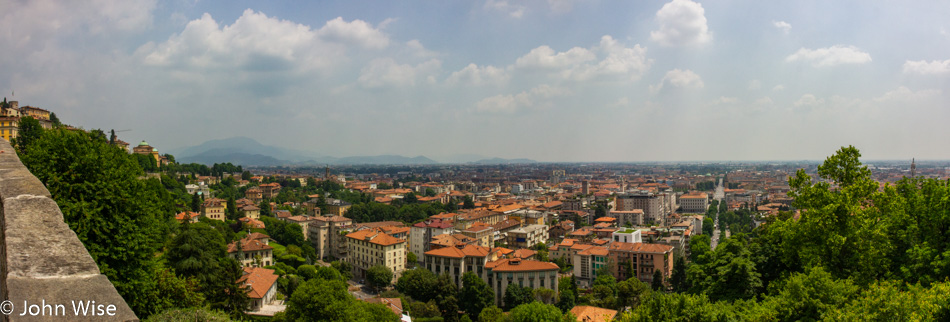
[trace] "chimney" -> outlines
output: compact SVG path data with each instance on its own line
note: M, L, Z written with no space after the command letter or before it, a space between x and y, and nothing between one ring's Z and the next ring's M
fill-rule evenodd
M519 258L513 258L509 260L509 264L512 265L520 265L521 259Z

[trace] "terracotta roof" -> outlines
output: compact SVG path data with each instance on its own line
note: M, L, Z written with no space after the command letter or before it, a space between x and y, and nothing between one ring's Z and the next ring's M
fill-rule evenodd
M616 222L617 220L617 218L609 217L602 217L597 219L596 218L595 222Z
M248 293L248 298L259 299L263 299L270 288L276 283L278 276L274 274L274 270L270 269L255 267L244 267L244 274L236 282L249 286Z
M552 202L545 203L541 206L544 208L551 208L555 207L560 206L563 204L561 201L550 201Z
M660 254L665 253L672 251L673 247L668 245L660 244L636 243L614 242L609 245L609 250L612 251L640 252L649 253L656 253Z
M188 211L187 211L176 214L176 219L180 222L187 220L189 220L200 215L199 213Z
M514 251L511 255L512 257L517 258L529 258L537 254L537 252L529 249L519 249Z
M368 241L371 243L379 245L386 246L402 243L405 243L405 240L393 237L388 235L384 233L378 229L367 229L354 232L346 235L346 237L357 240Z
M368 303L377 303L385 305L395 313L400 316L403 314L403 310L402 303L400 298L371 298L363 300Z
M340 216L317 216L313 218L319 221L337 222L352 221L352 219L346 217Z
M590 306L576 306L569 311L577 318L577 322L603 322L610 321L617 315L618 311L602 308Z
M502 230L517 226L520 226L521 223L519 221L511 219L507 219L509 220L502 221L497 223L491 226L496 230Z
M598 246L593 246L577 253L580 255L590 255L603 256L607 256L609 252L607 248L606 247Z
M466 245L462 248L456 247L445 247L428 251L424 253L427 256L449 257L453 258L476 257L486 257L489 252L488 248L476 245Z
M453 227L450 221L439 219L434 219L414 224L413 227L424 228L436 228L443 229Z
M510 259L501 259L501 260L489 262L494 264L491 265L493 272L504 272L527 271L543 271L552 270L556 271L560 269L556 264L548 262L544 262L532 260ZM485 267L490 267L487 263Z
M513 250L502 247L495 247L490 250L491 253L498 252L502 255L506 255L512 253L513 251Z
M240 240L241 244L242 251L256 251L272 249L272 247L268 245L264 242L264 239L269 239L270 237L266 235L259 233L252 233ZM238 240L229 244L227 252L232 253L237 252L237 246Z

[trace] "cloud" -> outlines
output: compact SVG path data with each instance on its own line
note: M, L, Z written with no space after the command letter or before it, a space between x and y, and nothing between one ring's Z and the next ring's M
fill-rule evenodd
M508 14L511 18L521 18L524 14L526 10L526 6L516 4L512 4L505 0L486 0L484 7L486 9L498 11Z
M662 90L667 85L678 88L691 89L696 89L703 88L704 84L700 76L690 70L673 69L673 70L667 72L663 79L655 86L651 85L649 88L652 93L656 93Z
M940 61L936 60L928 62L923 60L917 61L908 61L903 64L903 73L908 74L937 75L950 74L950 60Z
M903 86L901 86L896 89L873 99L876 102L912 102L925 100L933 98L941 94L941 90L932 89L915 91Z
M812 49L802 48L795 53L789 56L784 60L787 62L804 61L809 62L816 67L822 67L833 66L843 64L861 64L871 62L871 56L867 53L862 51L856 47L852 46L835 45L827 48Z
M480 86L478 85L500 85L505 83L509 80L510 76L505 69L492 66L486 66L480 67L473 62L462 69L453 73L446 79L446 83L450 85L463 84Z
M578 64L596 59L596 55L590 50L578 47L574 47L565 52L556 52L548 46L544 45L533 49L527 54L517 59L515 63L515 67L526 69L564 69Z
M366 22L361 20L354 20L350 22L345 22L341 16L329 21L315 33L323 39L358 45L365 48L374 49L381 49L387 47L389 43L389 38L378 29ZM384 23L387 24L392 20L387 19Z
M757 90L761 88L761 81L757 80L751 80L748 86L749 91L750 90Z
M673 0L662 7L656 14L656 20L659 25L659 29L651 32L650 39L664 46L678 46L699 45L707 43L713 39L712 34L708 29L706 17L704 15L704 10L701 4L687 0Z
M805 94L793 104L798 107L809 106L815 106L820 105L824 103L824 99L817 98L812 94Z
M528 91L524 91L515 95L498 95L486 98L481 100L475 104L475 111L481 113L504 113L511 114L524 109L539 109L549 106L551 98L562 96L570 94L570 91L564 88L550 86L543 84Z
M646 58L646 48L636 45L632 47L626 47L610 36L606 35L601 37L599 45L589 49L578 47L574 47L565 52L556 52L548 46L541 46L531 50L528 54L518 58L514 64L515 68L531 71L544 70L559 75L564 79L579 81L606 79L635 80L640 78L650 67L652 60ZM597 57L603 57L600 61Z
M438 72L441 68L441 61L434 59L421 63L415 66L404 64L398 64L391 58L379 58L373 60L365 67L361 71L358 83L367 88L377 88L389 86L397 87L404 86L414 86L418 83L424 81L431 83L435 82L434 74Z
M734 97L730 97L722 96L721 97L717 99L712 102L713 105L728 104L733 104L738 102L738 98Z
M767 96L758 99L754 101L754 104L759 105L771 105L773 104L773 100L769 97Z
M785 89L784 85L779 84L779 85L774 86L772 89L772 91L781 91Z
M156 0L107 1L103 0L94 4L70 1L3 1L0 5L0 39L6 48L26 48L23 46L43 46L46 41L58 38L70 38L75 35L105 35L112 37L142 31L150 27L153 22L153 12L156 7Z
M773 26L780 30L785 34L789 34L792 27L790 24L784 21L773 21Z

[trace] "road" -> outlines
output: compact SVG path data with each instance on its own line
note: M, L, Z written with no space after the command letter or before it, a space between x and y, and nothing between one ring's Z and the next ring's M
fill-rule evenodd
M713 235L711 238L711 249L715 249L719 242L720 234L718 216L720 208L717 207L716 212L716 218L715 216ZM714 199L721 203L724 197L723 179L720 178L717 186L714 193Z

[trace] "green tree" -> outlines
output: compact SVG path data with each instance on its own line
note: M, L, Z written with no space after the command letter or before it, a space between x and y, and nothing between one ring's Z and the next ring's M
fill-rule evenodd
M200 212L201 210L201 198L197 192L196 193L191 195L190 207L191 211L196 212Z
M635 307L639 305L647 295L651 293L650 286L641 281L635 277L631 277L630 279L618 283L617 288L617 304L616 306L617 310L622 310L626 307Z
M490 322L503 321L504 317L502 309L496 306L492 305L483 309L478 316L478 322Z
M227 219L232 220L238 220L240 217L240 212L237 211L236 206L235 200L233 196L229 196L227 200L226 207L227 214L226 215Z
M418 199L415 193L414 192L410 192L404 196L404 199L403 199L406 204L413 204L418 202Z
M460 291L458 298L462 309L473 319L477 318L479 313L485 308L493 305L495 299L493 291L485 281L472 272L465 272L462 277L463 286Z
M30 116L20 117L18 124L17 135L15 143L15 146L18 152L22 154L27 150L29 146L43 135L44 130L38 120Z
M662 273L659 269L655 270L652 279L651 286L653 290L663 290L664 288L664 277Z
M352 266L349 262L343 261L331 261L331 267L338 271L341 275L344 280L348 280L352 279Z
M53 112L51 112L49 117L50 119L50 121L54 127L60 127L63 125L57 115Z
M44 183L62 211L64 220L75 233L104 274L113 282L117 290L139 317L146 317L160 309L156 305L164 295L158 293L155 277L159 268L155 255L167 235L175 208L172 198L157 179L139 180L142 170L127 153L116 147L93 139L89 133L59 129L53 129L48 131L38 131L42 134L22 141L24 149L20 154L21 161L38 179Z
M512 309L522 304L529 303L534 301L533 292L531 288L527 287L523 287L517 284L511 283L513 284L508 284L507 288L504 294L503 301L506 308Z
M404 271L396 283L395 288L401 293L409 296L418 301L427 302L435 298L437 294L438 277L432 272L426 269L418 268Z
M525 322L570 321L575 321L564 314L557 308L553 305L548 304L544 304L540 302L532 302L520 305L511 310L506 320L510 322Z
M378 291L379 290L390 286L393 278L393 274L392 270L388 267L383 265L376 265L369 268L366 273L366 277L367 283Z
M533 290L535 300L539 301L545 304L554 304L553 300L555 299L556 293L554 290L542 287Z
M399 317L383 305L366 303L357 300L347 292L347 285L344 281L334 280L313 279L302 284L293 294L287 302L286 311L280 316L275 316L275 320L302 321L399 321Z
M463 204L462 208L465 209L474 209L475 207L475 205L473 199L469 196L465 196L463 199Z
M418 259L415 253L411 252L407 252L407 264L409 267L410 268L415 267L416 263L418 263Z
M683 292L689 289L690 287L688 283L686 271L687 267L686 261L684 260L682 256L675 256L672 273L670 277L669 282L674 292Z

